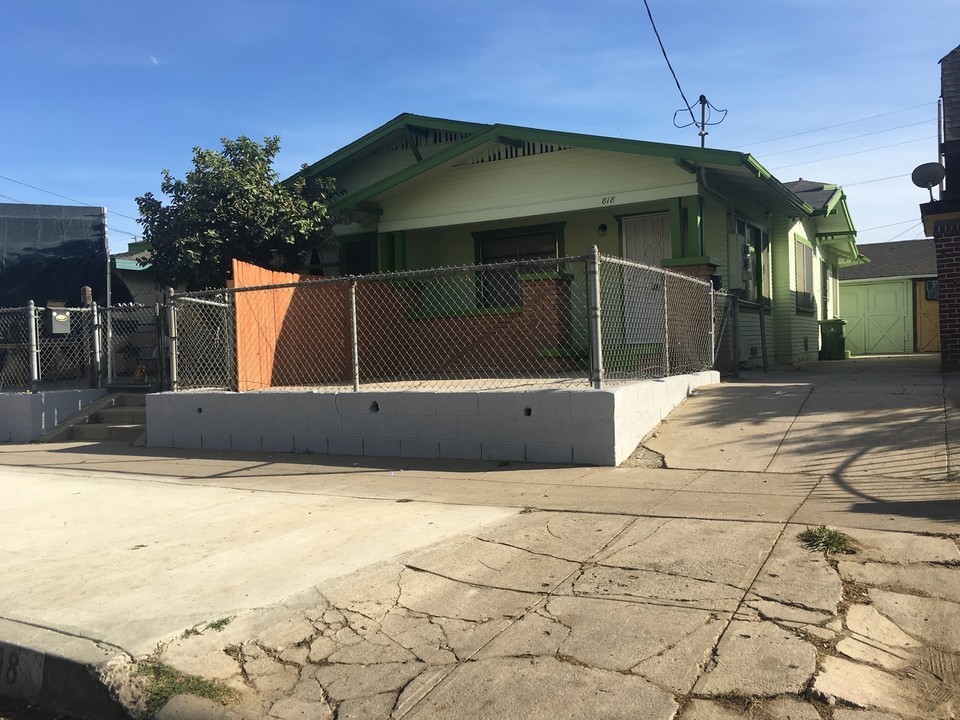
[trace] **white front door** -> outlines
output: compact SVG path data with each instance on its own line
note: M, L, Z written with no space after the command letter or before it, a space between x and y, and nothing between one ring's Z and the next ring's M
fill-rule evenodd
M639 268L625 267L623 280L624 324L625 341L629 344L663 344L665 336L664 280L662 273ZM660 267L663 259L671 258L671 248L669 214L662 214L627 217L622 219L622 238L624 259L649 266Z
M670 231L670 217L668 213L628 217L622 218L622 231L623 257L634 262L660 267L663 259L670 259L672 249Z

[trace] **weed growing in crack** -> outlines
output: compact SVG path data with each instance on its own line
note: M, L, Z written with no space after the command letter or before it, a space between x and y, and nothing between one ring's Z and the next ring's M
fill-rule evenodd
M528 514L534 512L534 508L530 506L525 506L520 512L519 514Z
M198 636L203 633L197 628L199 627L195 625L183 631L181 635L181 639L186 639L193 636Z
M234 616L227 616L211 622L206 625L204 629L215 630L213 631L219 632L223 630L234 618Z
M824 525L820 525L814 528L808 527L797 536L807 549L832 553L852 554L854 551L850 542L850 538L835 528L830 528Z
M233 691L222 682L182 673L163 663L156 660L149 660L140 664L136 673L146 678L145 692L146 696L145 708L139 717L143 719L150 718L162 709L171 698L183 694L189 694L213 700L225 705L234 695Z

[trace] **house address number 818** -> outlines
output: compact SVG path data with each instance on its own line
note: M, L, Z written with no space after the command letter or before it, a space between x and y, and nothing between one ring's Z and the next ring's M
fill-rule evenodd
M610 205L615 202L616 196L603 196L601 202L602 205Z

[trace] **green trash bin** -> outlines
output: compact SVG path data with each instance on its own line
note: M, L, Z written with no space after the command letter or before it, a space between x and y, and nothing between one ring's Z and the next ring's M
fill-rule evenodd
M845 341L843 327L846 323L844 319L834 318L835 319L824 320L819 322L821 335L821 348L819 355L819 360L841 360L846 358Z

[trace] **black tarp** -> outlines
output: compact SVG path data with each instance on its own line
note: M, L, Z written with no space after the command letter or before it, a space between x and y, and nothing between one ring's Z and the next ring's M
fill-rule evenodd
M0 307L24 307L30 299L41 307L52 301L75 307L81 304L81 287L91 286L95 302L106 304L107 294L108 251L104 208L0 203Z

